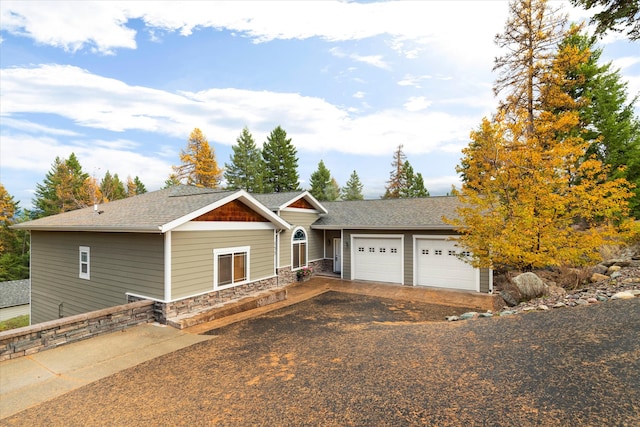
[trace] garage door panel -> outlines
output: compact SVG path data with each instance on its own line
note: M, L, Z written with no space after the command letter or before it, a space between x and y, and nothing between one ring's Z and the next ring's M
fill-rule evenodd
M367 238L359 237L354 239L354 280L362 280L397 283L402 283L402 253L401 249L402 241L400 238Z
M459 256L462 251L455 246L455 242L445 240L429 239L418 239L416 242L416 261L417 265L416 270L416 284L424 286L432 286L456 289L473 290L478 290L478 270L462 260Z

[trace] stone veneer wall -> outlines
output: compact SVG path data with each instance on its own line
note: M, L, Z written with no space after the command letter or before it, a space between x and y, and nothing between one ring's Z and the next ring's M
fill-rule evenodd
M152 301L144 300L127 304L58 319L21 328L0 332L0 361L25 356L73 342L103 334L121 330L133 326L154 321L154 305Z

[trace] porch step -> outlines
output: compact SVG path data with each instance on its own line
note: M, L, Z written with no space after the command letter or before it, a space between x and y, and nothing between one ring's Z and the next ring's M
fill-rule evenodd
M183 329L211 321L279 302L287 299L287 288L271 290L255 295L243 298L225 303L219 306L214 307L194 313L187 313L182 315L167 319L167 324L178 329Z

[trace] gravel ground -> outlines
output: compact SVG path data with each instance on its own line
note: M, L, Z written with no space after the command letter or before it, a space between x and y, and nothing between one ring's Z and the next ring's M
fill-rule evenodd
M1 421L4 425L37 426L192 425L241 426L249 425L396 426L436 425L441 426L640 426L640 339L640 298L602 303L566 309L456 322L428 322L428 310L438 311L433 306L330 292L310 300L210 332L215 338L131 368ZM438 317L455 313L448 307Z

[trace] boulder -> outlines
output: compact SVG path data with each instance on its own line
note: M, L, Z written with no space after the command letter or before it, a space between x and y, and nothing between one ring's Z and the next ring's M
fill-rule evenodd
M608 267L607 272L606 274L610 276L614 273L621 270L622 268L622 267L615 265L611 265L613 266Z
M595 275L595 273L603 275L605 275L608 269L608 266L602 264L598 264L592 268L592 271Z
M542 279L532 272L527 272L514 277L511 281L521 294L523 300L528 300L540 297L546 294L548 290L548 288L542 280Z
M505 302L507 306L512 307L518 305L520 297L517 293L512 290L506 291L508 290L502 290L499 294L500 296Z
M590 279L590 281L593 283L607 280L610 278L607 275L598 273L593 273Z
M631 299L635 298L635 294L629 291L622 291L613 295L611 298L613 300L622 299L620 300L627 299Z

